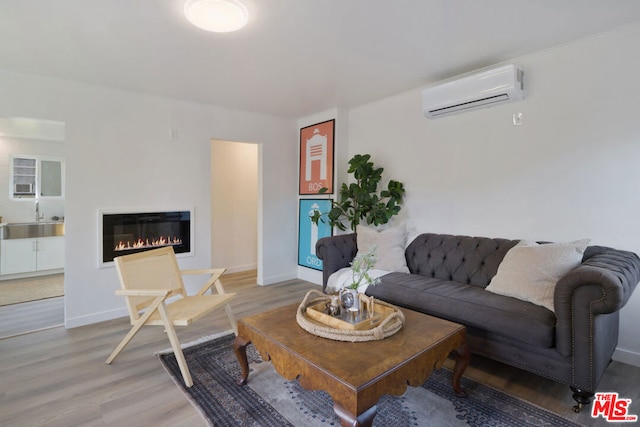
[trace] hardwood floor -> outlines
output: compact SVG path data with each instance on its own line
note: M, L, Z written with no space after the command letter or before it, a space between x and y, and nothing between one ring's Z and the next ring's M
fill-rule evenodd
M49 328L63 326L64 324L64 297L54 297L40 300L8 305L4 306L0 306L0 339Z
M0 426L198 426L205 425L198 413L163 369L153 353L169 348L169 343L161 327L147 327L142 329L110 366L103 362L130 328L128 318L123 318L68 330L61 327L0 340ZM531 401L586 425L611 425L600 419L592 421L586 409L579 416L571 412L572 399L567 387L492 361L473 356L466 376ZM317 285L298 280L263 287L255 285L255 273L249 272L225 276L224 283L228 291L240 294L231 303L237 318L291 303L300 302L308 289L320 289ZM601 384L601 391L617 391L621 397L633 399L630 413L640 415L640 368L613 361ZM178 328L178 335L182 343L230 329L223 309L200 320L189 328Z
M64 274L47 275L5 280L0 281L0 339L40 330L64 325Z

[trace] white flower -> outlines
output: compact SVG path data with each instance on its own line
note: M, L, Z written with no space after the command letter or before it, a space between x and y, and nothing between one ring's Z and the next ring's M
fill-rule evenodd
M368 273L370 269L374 267L377 261L375 257L376 247L374 244L366 254L361 254L355 257L351 264L352 276L352 282L349 288L356 289L364 282L363 284L376 285L380 282L380 278L371 278Z

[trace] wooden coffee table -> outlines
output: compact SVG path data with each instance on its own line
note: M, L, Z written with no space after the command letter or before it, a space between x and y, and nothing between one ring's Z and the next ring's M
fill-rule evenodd
M383 394L403 395L408 385L418 387L426 381L433 369L440 368L451 352L457 357L452 378L452 387L459 396L467 396L460 386L460 379L469 362L470 353L466 344L465 326L402 308L405 318L405 324L401 330L392 336L379 341L359 342L354 343L337 341L318 337L303 330L296 322L297 304L242 318L238 323L238 335L235 340L234 348L243 372L238 384L245 385L250 373L245 349L248 344L253 344L265 361L271 361L276 371L287 380L298 379L302 387L308 390L325 390L334 401L334 410L341 420L342 426L371 426L377 410L376 404Z

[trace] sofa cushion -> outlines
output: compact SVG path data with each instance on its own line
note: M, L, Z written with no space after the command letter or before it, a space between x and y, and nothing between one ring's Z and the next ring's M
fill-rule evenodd
M418 236L409 244L406 250L407 265L411 273L428 277L478 286L483 288L487 286L492 278L496 273L500 263L509 249L516 245L518 241L513 240L426 233Z
M381 270L403 272L408 273L405 255L406 231L404 225L390 228L380 231L360 225L356 226L358 252L357 255L365 255L374 246L376 246L376 261L375 268Z
M485 290L502 295L509 296L533 303L554 311L554 293L557 282L566 274L581 263L585 249L589 242L588 238L577 242L539 244L535 242L527 241L520 242L507 253L499 267L496 275Z
M367 294L396 305L408 308L465 325L485 329L535 346L547 348L553 347L555 342L555 329L556 319L553 313L542 307L517 299L488 292L481 287L445 280L430 278L413 274L391 273L382 277L380 285L367 288Z

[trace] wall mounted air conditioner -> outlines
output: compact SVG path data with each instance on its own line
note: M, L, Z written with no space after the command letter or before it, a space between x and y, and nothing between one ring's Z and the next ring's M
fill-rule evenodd
M422 108L425 116L432 119L480 108L485 108L522 99L524 98L523 87L523 70L515 65L510 64L450 81L424 89L422 93Z

